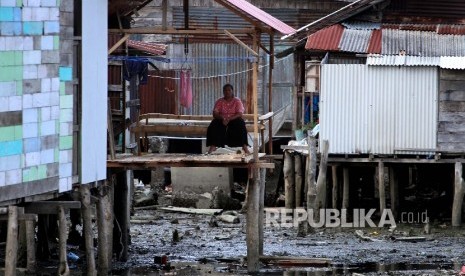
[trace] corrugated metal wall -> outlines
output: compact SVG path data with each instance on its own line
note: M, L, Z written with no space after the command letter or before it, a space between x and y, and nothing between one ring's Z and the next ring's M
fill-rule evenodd
M320 111L320 138L329 140L329 152L337 154L386 154L419 152L436 149L437 119L438 72L436 67L377 67L351 64L343 65L326 64L322 65Z
M171 63L154 62L162 70L175 72L171 79L175 82L173 87L175 95L179 95L179 79L181 68L191 68L193 99L193 104L191 108L187 109L183 107L177 102L176 107L177 114L207 115L211 114L215 101L222 96L222 88L224 84L231 83L234 87L235 95L241 99L246 106L247 96L247 79L251 79L251 63L247 61L248 53L241 46L234 44L192 43L189 47L187 63L182 62L185 58L183 45L169 45L166 55L172 59ZM273 90L273 108L281 108L284 104L290 104L293 79L293 57L291 55L283 59L275 61L273 83L279 83ZM268 58L264 57L258 77L258 94L259 114L267 113L268 109L267 87L268 83ZM153 100L141 99L142 110L148 110L143 105L153 105ZM156 97L162 97L157 100L163 102L169 101L165 98L172 96L159 93ZM155 91L157 87L146 88L140 88Z

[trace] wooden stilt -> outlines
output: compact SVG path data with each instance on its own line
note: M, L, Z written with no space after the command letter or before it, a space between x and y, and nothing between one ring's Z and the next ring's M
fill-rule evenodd
M314 211L315 209L315 214L319 222L319 211L321 208L325 208L326 204L326 182L327 164L329 147L329 143L327 140L323 140L322 143L322 149L320 162L319 173L316 186L316 192L317 190Z
M259 219L259 203L260 191L259 182L256 181L259 176L259 169L253 169L253 178L249 179L247 205L246 231L247 249L247 267L249 273L255 273L259 271L259 225L258 227Z
M288 209L293 209L295 206L295 184L293 160L291 153L287 151L285 151L283 170L284 174L285 190L285 207Z
M117 173L117 189L115 189L114 202L118 202L118 206L114 208L115 221L114 234L115 239L113 244L117 259L121 261L128 261L129 232L130 214L130 184L131 172L127 172L123 173Z
M259 254L263 256L264 235L264 199L265 195L266 179L266 169L261 168L263 169L260 169L260 182L259 180L260 185L260 189L259 208L259 218L258 222L259 232Z
M89 185L84 184L80 186L81 200L81 209L83 221L83 226L85 242L86 251L87 269L87 275L92 276L96 275L94 252L93 236L92 225L91 210L90 189Z
M112 252L110 248L112 242L113 230L112 228L113 216L111 199L112 187L111 185L105 185L102 182L99 188L99 199L97 211L98 213L98 258L99 262L98 269L98 275L106 275L110 272L111 266L111 260Z
M384 163L381 161L379 161L378 164L378 179L379 191L380 209L380 213L381 215L384 211L386 207L385 189L384 172Z
M18 244L18 211L16 206L9 206L8 211L8 221L7 240L5 258L5 275L12 275L12 276L16 275L17 254Z
M300 154L296 154L295 156L294 154L294 162L295 182L295 206L298 207L302 207L303 200L302 199L302 161L301 156Z
M59 232L59 260L58 275L62 276L66 276L70 275L70 272L69 267L67 261L67 251L66 247L67 239L67 226L66 221L65 212L64 208L61 205L58 209Z
M332 166L332 208L336 209L338 208L337 204L338 198L338 183L337 170L337 166Z
M18 252L17 267L26 267L27 261L27 249L26 228L26 221L24 220L20 220L19 217L18 217L18 221L19 229L18 234L19 232L18 245ZM18 210L18 216L19 216L21 212L21 209L25 210L24 209L19 207Z
M457 227L461 226L461 216L462 210L463 198L465 191L465 185L464 180L462 174L462 163L460 162L456 162L455 165L455 175L454 196L452 212L452 226Z
M33 220L26 220L25 222L26 226L26 230L27 250L27 271L30 273L35 273L36 269L36 254L35 233L35 221Z
M342 205L342 209L348 209L349 205L349 186L350 188L349 181L349 169L348 167L344 167L343 170L343 196Z
M316 198L317 191L315 177L316 179L316 165L317 161L316 146L316 139L310 136L308 137L309 153L308 160L307 185L307 191L306 196L307 210L314 210L315 206ZM307 233L313 232L313 228L309 227L308 226Z
M390 192L391 208L394 218L398 219L398 208L399 204L398 197L398 179L394 167L390 167L389 170Z

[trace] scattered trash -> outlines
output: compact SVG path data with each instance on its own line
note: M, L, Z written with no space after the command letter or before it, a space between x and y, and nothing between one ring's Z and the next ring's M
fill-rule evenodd
M175 244L176 243L180 241L181 237L180 238L179 233L177 229L176 229L173 231L172 240Z
M68 252L67 255L67 260L70 262L75 262L79 261L80 258L76 254L72 252Z
M166 265L168 263L168 259L167 255L163 255L161 256L155 256L154 259L154 263L160 265Z
M366 236L362 230L357 230L356 229L355 234L363 240L366 241L380 241L380 240L372 238L368 236Z

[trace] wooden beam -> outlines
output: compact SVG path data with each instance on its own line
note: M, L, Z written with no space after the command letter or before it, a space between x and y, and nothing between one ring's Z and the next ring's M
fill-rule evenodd
M122 44L127 40L128 40L129 36L129 34L125 34L118 42L109 49L108 54L109 55L113 52Z
M385 183L384 176L385 176L384 169L384 164L381 160L379 163L378 161L378 182L379 192L380 214L382 215L386 207L385 187Z
M224 30L216 29L180 29L168 28L164 30L163 28L156 28L140 27L142 28L122 29L124 30L114 29L109 29L108 32L111 33L115 33L136 34L160 34L183 35L190 35L203 34L216 35L220 35L224 34ZM254 29L248 28L243 29L233 29L227 30L231 33L236 34L241 34L246 35L254 33Z
M64 209L80 209L82 204L78 201L38 201L36 202L32 202L25 205L25 213L36 214L58 214L58 207L63 206Z
M243 42L242 41L227 30L224 30L225 35L226 34L241 46L245 49L251 53L256 57L258 57L258 53L256 51L252 49Z
M462 209L463 199L465 192L465 184L462 173L462 163L460 162L456 162L455 164L455 168L454 191L454 195L452 211L452 226L457 227L461 226L462 220Z

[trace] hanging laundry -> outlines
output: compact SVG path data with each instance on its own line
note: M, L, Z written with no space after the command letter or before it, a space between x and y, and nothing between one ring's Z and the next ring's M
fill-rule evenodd
M123 76L125 80L130 81L133 76L136 75L138 76L139 84L145 84L147 83L148 75L148 64L147 60L128 59L124 61L123 72Z
M180 94L181 92L180 99L180 104L186 108L190 108L192 104L192 96L191 75L191 71L189 70L183 70L181 71L180 80Z

